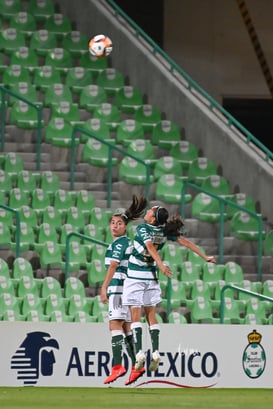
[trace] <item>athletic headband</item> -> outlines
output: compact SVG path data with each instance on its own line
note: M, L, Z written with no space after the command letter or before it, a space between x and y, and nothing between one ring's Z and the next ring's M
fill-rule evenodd
M159 210L163 208L160 206L154 206L151 208L156 209L155 216L157 223L161 224L160 223L159 218Z
M114 212L113 215L114 216L120 216L126 219L127 221L128 217L124 212L123 212L119 210L118 210Z

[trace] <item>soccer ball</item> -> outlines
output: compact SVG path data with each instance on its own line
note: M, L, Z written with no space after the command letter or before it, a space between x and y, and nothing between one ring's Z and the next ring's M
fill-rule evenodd
M103 34L99 34L91 38L89 42L89 52L94 56L98 58L106 57L107 56L111 53L113 48L111 39Z

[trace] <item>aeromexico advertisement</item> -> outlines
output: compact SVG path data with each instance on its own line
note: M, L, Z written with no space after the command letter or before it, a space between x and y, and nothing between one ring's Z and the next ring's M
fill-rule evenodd
M143 323L146 357L145 374L129 387L124 385L130 373L130 360L125 352L123 364L127 370L126 374L110 384L110 387L144 388L194 388L241 387L262 388L273 387L273 326L225 325L190 324L186 325L170 324L161 324L160 341L160 349L161 361L157 370L153 373L148 370L151 355L147 325ZM109 387L103 384L104 379L110 374L112 363L111 341L107 323L46 323L0 322L0 386L37 386Z

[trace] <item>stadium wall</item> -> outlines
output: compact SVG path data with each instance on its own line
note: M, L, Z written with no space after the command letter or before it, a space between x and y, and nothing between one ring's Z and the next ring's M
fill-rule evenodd
M273 367L272 326L227 325L189 324L185 325L169 324L161 324L160 350L161 360L158 370L152 374L148 370L150 355L150 339L147 325L144 325L144 348L147 352L146 373L132 387L166 388L273 388ZM20 387L24 386L109 387L103 383L111 368L111 342L107 323L1 322L0 355L1 362L0 373L0 386ZM131 369L128 357L124 354L124 364L129 372L112 385L123 388Z

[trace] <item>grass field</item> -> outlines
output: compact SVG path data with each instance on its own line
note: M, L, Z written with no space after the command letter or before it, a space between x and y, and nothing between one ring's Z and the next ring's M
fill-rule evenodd
M212 389L150 389L132 388L128 389L122 388L55 388L41 387L9 388L3 387L0 390L0 409L55 409L114 409L118 408L135 409L173 409L177 408L190 409L247 409L257 407L264 409L272 409L273 405L273 389L220 389L216 388Z

